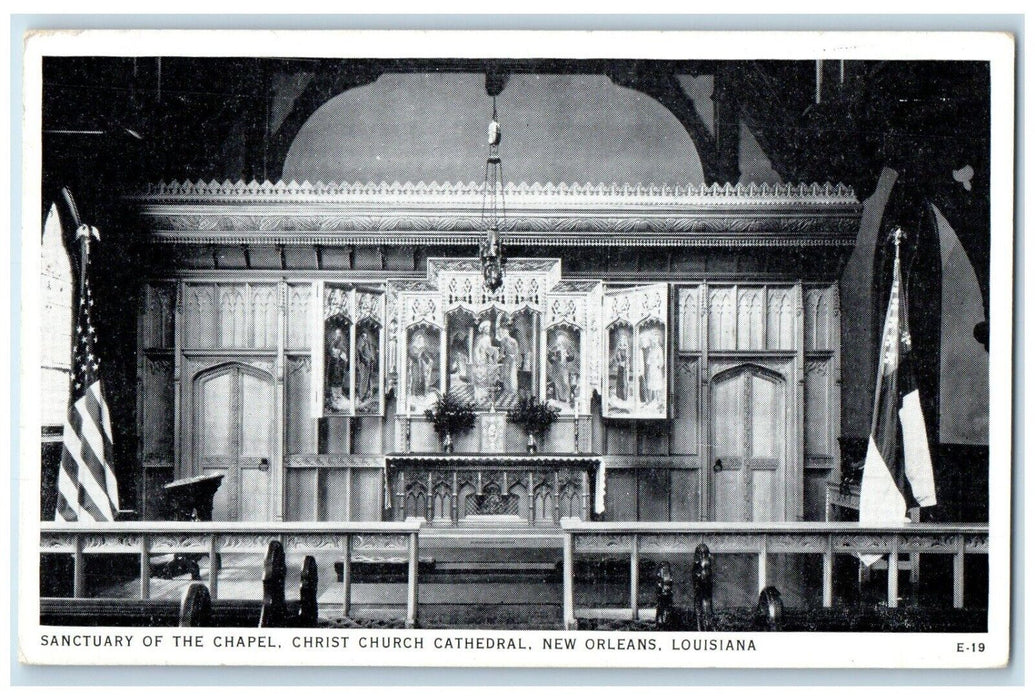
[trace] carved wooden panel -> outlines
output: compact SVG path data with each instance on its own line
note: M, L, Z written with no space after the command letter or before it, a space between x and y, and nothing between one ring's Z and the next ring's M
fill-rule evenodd
M839 341L838 334L838 307L837 290L836 286L807 288L804 294L804 310L805 350L829 350L834 348Z
M695 287L684 287L679 289L678 298L678 329L679 335L678 350L683 351L695 351L700 349L699 334L699 289Z
M215 303L216 287L211 284L186 284L184 288L184 325L185 331L184 348L211 348L216 346L216 331L215 327L216 317Z
M343 521L348 519L348 492L349 470L345 469L328 469L320 470L319 487L320 510L319 519L323 521Z
M173 400L174 394L173 371L173 362L171 357L148 357L144 359L142 385L142 413L140 421L144 463L169 462L173 456L173 423L174 417Z
M794 299L793 290L788 287L770 287L768 290L766 332L766 348L776 350L790 350L796 347L794 330L795 326Z
M287 469L284 474L285 492L285 521L312 521L316 519L317 485L318 469Z
M311 403L310 399L312 371L312 364L310 356L287 356L286 361L286 373L285 377L286 391L285 413L286 421L285 449L287 454L295 454L311 452L315 444L314 434L315 428L315 420L311 413Z
M736 306L732 287L716 287L710 289L709 298L709 347L717 350L736 349L737 323Z
M245 285L219 285L217 289L219 328L219 343L220 347L235 348L248 347L246 318L247 310L245 302Z
M174 323L175 289L174 285L165 283L148 285L145 292L146 298L145 315L143 321L143 347L148 348L156 348L171 349L174 344Z
M805 451L808 456L828 456L833 454L833 447L831 443L831 422L832 418L831 395L831 361L826 359L808 359L805 364L805 394L804 398L805 434Z
M669 434L669 452L675 455L696 455L698 450L699 392L699 365L696 359L681 357L675 362L675 388L673 414Z
M764 290L759 287L739 287L737 291L737 349L744 350L763 349L765 342L765 332L764 321L765 307Z
M310 328L311 324L310 307L312 295L312 284L293 284L288 286L287 299L287 336L285 346L291 349L301 349L310 347Z
M271 284L249 285L249 303L250 307L248 311L249 329L249 347L263 349L272 349L277 347L279 329L277 301L277 287Z

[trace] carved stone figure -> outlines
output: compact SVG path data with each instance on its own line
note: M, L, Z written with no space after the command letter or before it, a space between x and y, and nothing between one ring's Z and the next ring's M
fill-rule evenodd
M349 336L342 327L334 327L328 336L325 363L326 367L325 375L327 398L327 409L335 411L346 410L349 397L349 371L350 359Z
M518 390L518 373L520 358L520 349L518 341L512 335L510 327L501 325L497 332L497 339L499 343L499 350L502 355L500 377L505 392L516 394Z
M614 397L620 401L628 401L630 397L629 386L630 381L631 358L628 340L627 336L619 333L616 346L610 359L611 372L614 377L613 392Z
M357 341L356 351L358 363L357 368L358 373L357 382L357 396L360 401L365 401L377 396L378 364L377 342L370 330L363 328Z
M499 374L499 348L492 344L491 325L489 321L482 321L478 327L478 333L474 342L472 362L472 369L475 401L480 403L488 400Z

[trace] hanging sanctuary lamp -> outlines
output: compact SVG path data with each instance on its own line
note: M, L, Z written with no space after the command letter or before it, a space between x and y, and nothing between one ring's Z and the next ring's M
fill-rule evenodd
M485 231L485 236L479 245L479 255L485 288L494 293L502 286L504 261L500 229L505 217L503 170L498 148L501 140L501 132L496 109L496 99L493 95L492 117L488 129L489 154L486 161L481 218Z

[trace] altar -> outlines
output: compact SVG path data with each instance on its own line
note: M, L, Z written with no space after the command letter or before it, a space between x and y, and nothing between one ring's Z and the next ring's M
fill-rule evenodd
M386 454L387 502L391 503L392 519L401 521L409 517L423 518L432 526L476 526L480 527L523 526L541 528L558 528L561 518L572 517L590 521L595 494L603 488L603 460L597 455L544 454L529 455L420 454Z

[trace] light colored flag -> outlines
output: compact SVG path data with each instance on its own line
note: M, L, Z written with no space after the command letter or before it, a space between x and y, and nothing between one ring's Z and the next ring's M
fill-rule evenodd
M900 231L896 231L896 251L891 292L882 335L873 417L861 484L859 518L861 523L897 525L907 521L907 508L914 506L933 506L937 504L926 426L910 361L911 343L907 315L907 304L902 282L899 248ZM869 566L882 557L864 554L860 559Z

